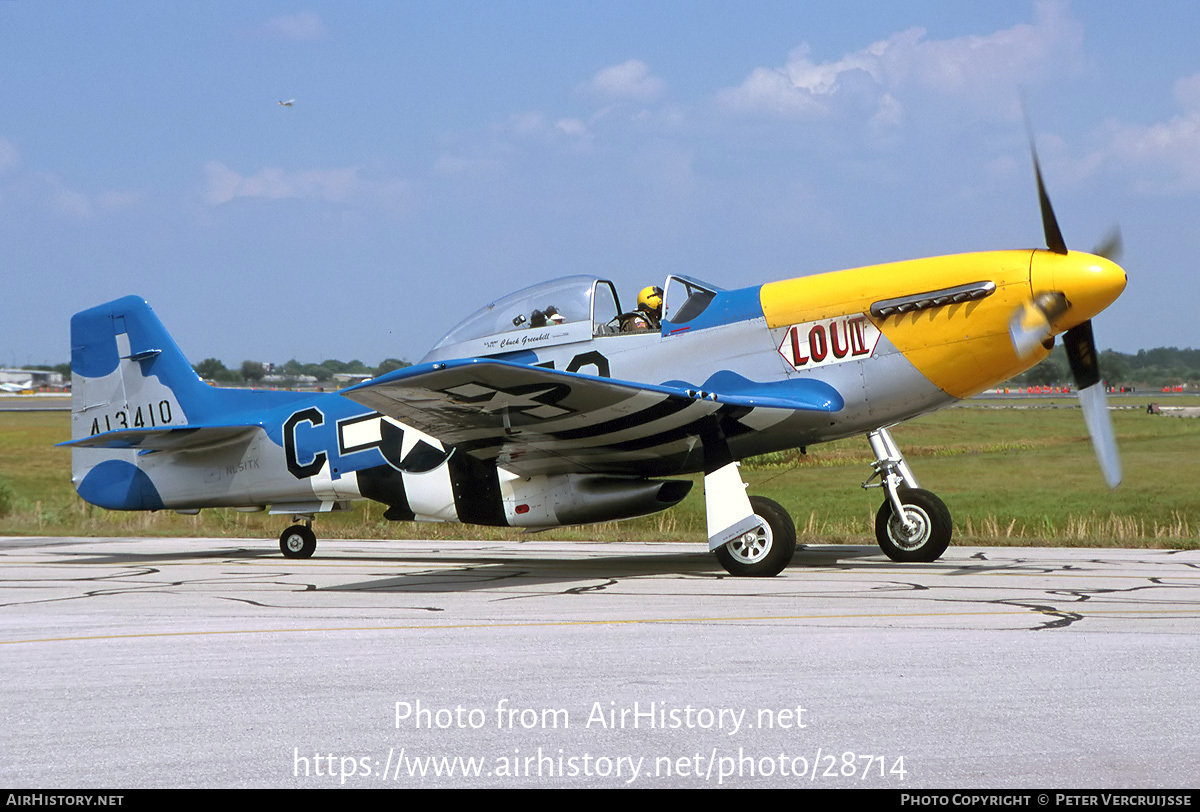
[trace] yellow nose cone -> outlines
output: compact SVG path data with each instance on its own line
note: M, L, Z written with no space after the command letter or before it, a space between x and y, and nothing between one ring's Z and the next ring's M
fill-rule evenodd
M1127 278L1125 271L1115 263L1103 257L1079 252L1070 252L1065 255L1040 250L1034 252L1031 260L1030 279L1033 294L1056 291L1064 293L1070 306L1061 319L1055 319L1055 332L1069 329L1095 316L1117 299L1126 286Z

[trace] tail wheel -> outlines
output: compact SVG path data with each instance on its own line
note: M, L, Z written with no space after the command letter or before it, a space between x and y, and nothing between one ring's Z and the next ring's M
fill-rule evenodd
M750 577L766 577L776 575L786 567L793 557L796 545L796 531L791 517L781 505L764 497L752 496L749 501L755 514L761 521L759 526L717 549L716 556L724 568L732 575Z
M899 495L909 527L905 527L904 520L896 515L890 499L885 499L877 514L875 527L878 544L887 556L896 562L932 562L941 556L949 545L952 534L952 523L949 511L941 499L927 490L900 488Z
M280 537L280 548L283 555L288 558L295 559L308 559L314 554L316 547L316 540L315 533L308 527L304 525L293 525L285 530Z

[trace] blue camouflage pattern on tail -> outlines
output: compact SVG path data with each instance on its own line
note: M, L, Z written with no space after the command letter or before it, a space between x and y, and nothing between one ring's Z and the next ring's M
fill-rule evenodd
M198 433L209 427L260 426L264 411L292 398L281 393L215 389L202 381L148 304L141 297L129 296L76 313L71 320L72 412L72 480L80 496L93 504L113 510L143 510L164 508L164 497L143 464L149 451L129 436ZM79 441L97 438L89 447L78 447ZM105 437L115 438L105 447L101 447Z

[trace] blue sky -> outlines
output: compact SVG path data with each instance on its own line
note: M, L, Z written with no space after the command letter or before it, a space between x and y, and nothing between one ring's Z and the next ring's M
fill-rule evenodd
M584 273L611 277L626 296L675 272L731 287L918 256L1042 245L1042 234L1019 99L1027 97L1046 179L1069 247L1089 249L1120 223L1130 284L1122 298L1096 321L1097 343L1126 352L1159 346L1200 346L1196 314L1200 242L1200 2L932 2L364 2L42 3L0 0L0 268L5 304L0 326L0 365L63 362L69 357L68 321L72 312L130 293L146 296L190 359L287 361L416 359L462 317L504 292L561 275Z

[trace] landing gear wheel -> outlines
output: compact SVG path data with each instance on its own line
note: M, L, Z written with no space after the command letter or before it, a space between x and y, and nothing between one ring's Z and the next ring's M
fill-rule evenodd
M903 521L895 515L890 499L885 499L877 514L875 527L878 544L884 553L891 559L898 562L932 562L941 556L949 545L952 534L952 523L949 511L940 498L928 491L921 489L900 488L899 494L906 516L912 524L910 531L905 529Z
M748 577L767 577L776 575L786 567L794 555L796 544L796 533L794 523L785 509L774 501L763 497L751 496L750 502L755 514L762 522L759 526L717 549L715 553L722 566L732 575Z
M293 525L285 530L280 536L280 548L283 555L288 558L295 559L308 559L314 554L316 547L316 537L312 529L304 525Z

